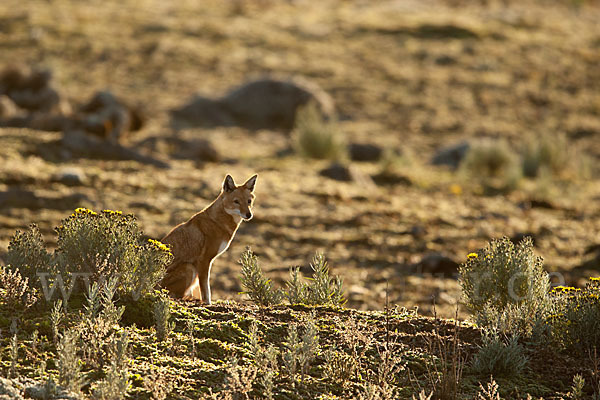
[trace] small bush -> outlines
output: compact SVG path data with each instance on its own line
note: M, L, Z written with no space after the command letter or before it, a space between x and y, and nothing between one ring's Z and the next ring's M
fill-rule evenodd
M479 387L480 391L477 396L477 400L501 400L499 391L499 387L495 380L491 377L485 388L484 388L480 382Z
M282 358L285 370L295 383L297 373L301 372L301 381L307 372L310 365L317 355L319 348L319 338L317 329L313 317L306 322L303 335L300 337L296 324L291 324L288 330L287 342L284 343L286 349L282 354Z
M543 318L548 309L550 303L549 294L550 283L549 278L542 266L542 258L535 255L531 238L526 238L515 246L507 237L497 240L492 240L487 247L469 255L467 261L459 268L461 288L466 305L475 318L476 323L481 326L498 328L502 331L529 334L537 319Z
M312 262L310 265L313 271L313 275L308 286L308 294L307 298L309 304L318 305L342 305L346 302L343 295L342 284L342 279L339 277L333 278L329 276L329 270L327 262L323 254L317 253L314 257Z
M299 304L306 303L308 299L308 287L306 283L300 278L299 273L299 267L295 266L290 268L290 279L286 282L287 290L283 293L290 304Z
M38 281L37 272L44 272L55 273L52 256L47 251L41 234L37 225L32 224L26 232L16 231L15 235L12 237L8 247L8 252L6 256L6 262L11 270L19 270L22 275L29 280L30 285Z
M119 293L130 294L136 297L143 296L154 288L164 275L166 266L172 261L172 255L166 245L154 240L143 243L142 234L133 215L124 215L119 211L104 210L100 214L87 209L79 208L57 228L58 236L56 255L62 271L69 277L74 273L90 274L91 282L97 282L113 276L119 276Z
M520 160L518 156L504 140L487 140L473 145L468 151L460 166L463 172L475 179L479 180L484 187L504 191L512 190L516 188L522 176Z
M325 121L317 107L312 101L305 106L299 109L297 113L294 132L295 146L297 152L306 157L318 159L326 159L339 160L345 158L347 151L344 139L335 120Z
M154 317L157 339L163 341L167 339L170 333L174 328L174 323L170 322L171 313L170 306L170 300L167 294L161 292L154 305Z
M529 138L526 142L523 148L522 163L523 174L528 177L538 177L543 170L549 171L552 175L557 176L563 175L567 170L572 169L576 154L565 134L557 134L551 135L548 134Z
M518 342L518 337L514 336L509 339L503 340L501 336L495 331L487 331L484 335L482 344L479 349L478 353L475 354L472 366L473 372L481 376L485 376L504 377L508 378L520 375L527 364L528 359L524 353L524 349Z
M79 339L79 333L75 330L67 330L61 335L57 345L59 377L59 383L71 391L79 394L84 384L84 379L81 370L81 364L77 354L78 348L77 343Z
M124 330L118 338L113 338L111 346L112 359L108 370L104 379L100 381L94 392L96 398L102 400L118 400L126 398L127 393L130 387L127 364L128 359L127 354L129 343L127 336L127 332Z
M582 375L578 374L573 377L573 381L572 385L571 390L568 394L568 400L584 400L584 394L585 380Z
M11 271L4 267L0 266L0 292L3 300L7 307L12 310L22 309L26 309L32 306L38 300L37 295L37 289L29 287L29 278L22 276L18 268Z
M274 289L270 280L265 277L258 263L258 258L253 254L252 250L248 248L243 252L240 260L241 268L241 282L245 290L243 293L248 295L252 301L262 306L269 306L279 304L282 298L282 293L278 290Z
M551 293L553 309L547 320L550 326L552 338L563 348L575 350L582 354L586 354L596 348L600 348L600 278L590 278L590 282L582 289L560 286L553 289Z

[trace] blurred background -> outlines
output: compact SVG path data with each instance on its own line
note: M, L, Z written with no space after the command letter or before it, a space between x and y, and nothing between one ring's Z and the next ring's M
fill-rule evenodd
M15 231L36 222L50 246L57 240L52 229L77 206L134 213L148 237L159 238L217 197L224 177L229 172L239 184L258 172L255 218L241 226L229 250L215 262L211 281L214 299L242 299L237 260L246 246L252 246L268 276L278 284L288 277L289 266L299 265L310 276L309 261L317 250L327 255L332 273L343 277L349 306L362 309L382 309L388 288L390 302L431 314L434 298L438 315L453 316L460 296L456 270L470 252L485 246L490 239L508 235L514 242L531 235L555 282L577 285L600 269L600 1L322 0L130 1L3 0L0 4L0 258Z

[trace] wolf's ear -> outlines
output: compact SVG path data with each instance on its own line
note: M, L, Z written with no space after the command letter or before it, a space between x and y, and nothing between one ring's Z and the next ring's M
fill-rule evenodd
M254 175L245 182L244 186L253 193L255 186L258 175Z
M223 184L223 191L226 192L231 192L236 189L236 186L234 181L232 177L228 174L225 178Z

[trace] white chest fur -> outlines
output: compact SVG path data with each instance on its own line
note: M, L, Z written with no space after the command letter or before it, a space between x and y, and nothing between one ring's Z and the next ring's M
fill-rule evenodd
M229 245L229 242L225 241L223 241L220 245L219 249L218 250L217 256L221 255L222 253L226 251Z

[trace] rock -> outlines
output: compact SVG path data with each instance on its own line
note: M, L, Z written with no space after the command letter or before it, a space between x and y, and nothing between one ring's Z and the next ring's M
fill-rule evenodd
M86 180L86 176L84 172L80 168L70 167L61 170L53 177L53 181L61 183L68 186L79 186L84 185Z
M435 64L439 65L440 66L447 66L456 64L457 62L456 58L448 55L440 55L442 56L438 56L435 60Z
M31 111L54 112L60 104L60 98L57 91L49 85L53 74L48 70L36 70L25 67L10 66L4 69L0 74L0 94L6 94L18 107Z
M353 161L370 162L379 161L383 154L383 149L379 146L373 144L363 143L351 143L349 146L349 151L350 157Z
M11 118L16 116L18 112L18 109L15 103L6 95L0 93L0 118L4 119L7 118Z
M177 109L171 110L171 124L176 129L187 127L201 127L232 126L236 125L235 119L227 107L219 100L210 99L205 97L197 96L187 104Z
M448 165L453 169L457 169L461 162L463 160L471 146L468 142L462 142L452 146L444 148L438 151L432 159L431 162L434 165Z
M175 158L188 159L199 161L212 162L218 162L221 158L217 151L210 141L203 139L194 139L196 140L186 141L180 144L179 148L173 155Z
M141 154L135 150L127 148L116 143L108 142L97 137L88 135L84 132L78 131L69 131L64 133L62 138L56 144L63 150L63 158L85 158L115 160L133 160L145 164L149 164L161 168L169 168L168 163L153 157L148 156Z
M371 176L372 180L378 185L383 185L381 186L390 185L404 185L408 186L412 185L412 181L407 177L396 172L392 171L383 171L377 174Z
M299 79L281 80L269 78L264 78L247 83L235 88L223 97L219 99L212 99L204 97L197 97L187 104L171 111L173 126L177 127L181 123L196 126L212 127L217 126L238 126L253 130L266 129L291 131L294 125L297 109L311 101L315 102L323 115L328 116L333 116L333 101L330 96L315 84L305 80Z
M319 172L320 176L324 176L335 180L348 182L353 180L352 174L350 170L347 166L342 165L338 163L333 163L333 164Z
M89 203L89 199L84 194L78 193L74 193L63 196L55 197L44 197L36 195L34 192L16 188L14 188L0 193L0 209L11 208L37 210L42 209L71 210L80 206L85 202Z
M109 91L101 91L93 95L87 103L80 107L73 119L73 125L69 130L82 130L100 137L113 143L121 142L129 133L141 129L144 124L144 117L139 109L131 106L115 96Z
M439 253L430 253L425 255L424 255L420 262L416 265L418 272L437 275L438 274L447 277L453 276L458 273L459 264L449 257Z

